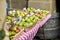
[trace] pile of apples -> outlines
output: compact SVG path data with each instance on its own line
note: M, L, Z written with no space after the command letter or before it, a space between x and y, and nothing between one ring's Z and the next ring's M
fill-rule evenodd
M12 10L8 11L8 15L6 19L6 22L10 22L8 23L12 26L8 28L10 29L8 30L9 32L9 37L11 38L15 35L21 31L21 28L28 28L33 26L37 21L41 21L49 12L50 11L43 10L32 8L23 8L23 10Z
M20 32L21 28L18 26L15 25L8 30L9 32L9 38L12 39L16 34Z

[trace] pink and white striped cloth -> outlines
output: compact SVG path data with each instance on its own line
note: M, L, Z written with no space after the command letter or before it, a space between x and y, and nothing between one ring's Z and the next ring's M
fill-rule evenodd
M37 32L40 27L42 27L43 23L44 25L48 19L51 18L51 14L48 14L42 21L38 21L35 26L31 28L28 32L23 32L22 35L19 35L15 38L12 40L33 40L33 39Z

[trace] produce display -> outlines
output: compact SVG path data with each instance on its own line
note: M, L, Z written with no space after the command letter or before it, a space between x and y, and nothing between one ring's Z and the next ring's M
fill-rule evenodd
M12 38L23 29L26 28L32 27L35 23L36 24L37 21L41 21L49 12L50 11L43 10L32 8L23 8L23 10L10 10L8 11L8 15L6 19L6 23L7 21L10 25L8 30L9 34L9 38L11 39Z

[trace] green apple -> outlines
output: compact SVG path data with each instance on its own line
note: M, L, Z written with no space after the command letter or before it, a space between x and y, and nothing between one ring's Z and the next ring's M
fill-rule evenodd
M29 9L33 12L37 9L32 8Z
M42 19L43 17L44 16L39 16L39 19Z
M6 21L10 22L12 19L12 17L8 16L7 17Z
M30 22L32 20L28 19L27 18L27 22Z
M12 27L8 30L12 31L16 31L18 26L13 26L15 27Z
M46 14L50 13L48 12L50 11L46 11Z
M15 15L14 11L11 15L11 16L15 16Z
M17 32L11 31L9 32L9 36L14 36L16 33Z
M28 20L28 17L25 17L25 20Z
M15 25L18 26L19 24L19 22L16 22Z
M20 23L19 26L22 26L24 24Z
M16 33L12 31L10 32L9 33L9 38L12 39L15 34L16 36Z
M33 20L33 17L31 15L30 20Z
M6 19L7 22L11 22L11 20Z
M22 21L22 23L21 21L19 25L23 27L25 23L25 22Z
M25 23L24 26L26 27L30 27L31 26L30 23Z
M26 19L22 19L23 23L25 20Z
M30 24L32 27L33 23L33 22L31 22Z
M9 16L7 16L7 19L11 20L12 18Z
M18 10L16 11L19 16L20 12L20 11Z
M27 27L27 23L26 24L25 22L24 27Z
M27 11L30 12L30 8L27 8Z
M20 15L23 16L25 15L24 12L21 12Z
M31 21L34 23L37 21L35 19Z

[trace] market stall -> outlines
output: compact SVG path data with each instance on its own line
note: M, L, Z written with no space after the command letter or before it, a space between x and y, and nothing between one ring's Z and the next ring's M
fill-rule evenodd
M37 32L40 27L42 27L42 25L46 23L46 21L51 17L51 13L50 15L49 11L45 10L43 10L32 8L23 8L23 10L17 9L9 9L8 12L8 17L7 15L6 20L5 27L6 25L5 29L7 32L6 36L7 34L10 40L32 40L33 40L33 39Z

